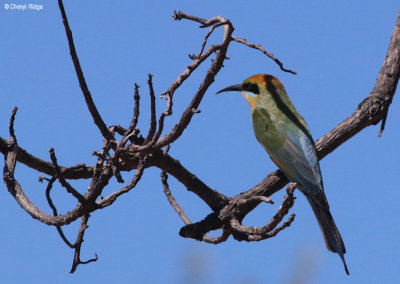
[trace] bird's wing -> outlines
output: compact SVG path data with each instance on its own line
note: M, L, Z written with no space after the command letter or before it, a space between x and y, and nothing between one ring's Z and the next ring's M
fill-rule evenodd
M296 111L292 105L286 111L292 114L288 116L284 111L275 112L262 107L253 110L253 123L258 141L262 144L272 159L289 179L293 182L298 182L303 189L303 191L311 196L316 196L323 190L322 179L314 144L307 125L302 117ZM268 124L265 126L260 124ZM286 116L281 115L286 114Z
M285 137L285 143L281 146L279 150L274 153L274 158L280 161L282 165L279 165L284 173L291 179L298 182L303 186L304 190L312 195L317 195L321 189L323 191L322 180L318 160L316 154L314 143L304 133L297 131L288 131L287 127L281 127L280 129L278 124L277 126L280 134Z

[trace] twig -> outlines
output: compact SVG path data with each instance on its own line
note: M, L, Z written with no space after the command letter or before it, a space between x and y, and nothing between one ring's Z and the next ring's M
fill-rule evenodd
M213 53L217 52L216 58L213 61L211 66L208 70L204 79L189 105L183 113L179 121L170 132L158 140L152 148L155 149L159 149L173 142L179 137L190 122L194 114L191 109L197 109L205 93L214 80L215 77L222 67L223 63L226 58L226 53L231 40L231 36L234 29L230 21L222 17L217 17L207 20L197 17L185 14L181 12L174 12L174 18L175 20L187 19L201 23L204 28L219 23L224 27L223 39L221 44L213 45L192 63L187 68L170 86L163 94L168 94L168 95L172 104L172 98L175 91L192 73L197 67ZM138 147L131 149L137 152L142 151L146 146Z
M167 104L166 109L160 116L158 125L158 129L154 136L153 141L152 139L150 143L145 141L143 146L141 146L131 145L129 151L132 153L138 153L136 152L144 153L145 151L149 151L158 141L162 133L164 127L164 123L165 117L170 116L172 113L172 109L173 103L171 94L167 94Z
M91 262L94 262L98 260L98 256L96 252L95 256L96 257L87 261L82 261L80 260L80 256L81 246L84 240L83 239L85 231L88 227L87 224L89 218L89 214L87 213L82 216L81 225L77 237L76 241L74 245L75 250L73 262L72 267L70 273L74 273L76 269L79 264L87 264Z
M295 199L293 195L294 191L296 188L296 183L293 183L288 186L286 190L287 192L282 203L277 212L267 224L265 227L268 228L275 228L282 220L284 216L288 214L289 210L293 207L294 203L294 199Z
M130 125L128 129L128 131L133 131L133 130L136 126L138 122L138 119L140 112L139 108L140 104L139 85L138 86L135 82L134 91L134 96L133 94L134 100L134 106L133 117Z
M139 110L140 105L139 84L138 86L135 82L134 87L134 96L133 94L134 101L134 105L133 116L130 124L128 128L129 129L122 130L122 129L121 125L115 129L119 132L118 133L123 135L123 137L120 142L118 147L120 147L124 146L126 142L130 139L131 136L137 135L139 131L135 129L138 122L139 115L140 113L140 108Z
M208 186L191 172L184 167L182 165L180 162L169 155L163 154L161 151L154 154L153 155L154 160L152 161L153 165L167 172L172 175L180 182L186 186L187 190L191 191L200 197L213 211L217 211L223 207L229 202L229 198L223 194L216 191Z
M157 124L156 121L156 112L155 101L155 97L152 80L152 74L148 74L148 82L150 98L151 106L151 120L148 134L145 139L144 144L145 145L150 142L153 138L156 131Z
M97 208L104 208L111 205L119 196L128 192L137 185L141 178L144 170L145 169L145 165L147 158L145 157L139 161L135 174L130 183L128 184L124 187L118 190L101 200L97 202Z
M207 20L196 16L186 14L181 11L174 11L173 16L172 15L173 20L178 21L183 20L181 19L186 19L197 22L202 24L201 28L202 27L206 26Z
M282 220L284 216L288 213L289 209L293 206L294 202L293 192L296 187L296 184L292 184L287 187L287 194L284 199L280 207L277 212L271 220L263 227L259 227L243 226L237 218L233 218L230 220L230 224L233 230L232 234L236 240L242 240L250 241L257 240L262 240L270 237L289 225L294 220L294 216L289 218L290 222L285 225L278 231L274 233L270 234L269 233L276 228L276 227Z
M262 234L252 233L251 227L244 226L240 224L240 222L236 219L232 219L230 223L231 227L238 233L233 234L233 235L237 240L242 241L249 241L247 242L256 241L261 241L270 238L275 237L279 232L288 227L289 227L294 220L296 214L292 214L282 225L270 232Z
M168 177L167 173L163 170L160 175L163 186L163 190L169 202L175 211L186 225L191 224L190 220L185 213L173 196L171 192L167 181ZM227 240L231 233L227 230L223 229L221 236L215 238L204 235L201 240L208 243L214 244L218 244L223 242Z
M278 59L271 53L266 50L260 45L251 43L246 40L247 39L236 37L232 37L232 40L243 44L251 48L257 49L277 63L282 71L290 73L296 75L297 73L289 69L287 69L283 67L283 63Z
M378 137L381 137L385 127L387 116L388 114L388 110L387 110L384 116L381 121L381 124L380 129L378 135Z
M193 60L200 58L203 52L206 45L207 41L209 37L214 31L216 28L220 26L225 24L225 22L219 22L221 23L214 24L206 35L203 41L200 51L198 55L189 55L189 58Z
M49 205L53 212L54 217L55 216L59 215L58 214L57 210L50 196L50 192L53 184L57 179L56 177L53 177L50 179L45 178L48 180L48 185L47 185L45 193L46 193L46 198ZM57 231L62 239L65 243L65 244L71 248L74 248L74 246L66 237L61 227L62 226L56 226Z
M88 108L94 121L94 122L99 129L102 134L104 138L110 141L115 140L114 136L108 129L102 118L99 113L95 105L90 92L87 85L76 51L72 34L65 11L64 6L62 0L58 0L58 4L61 12L62 18L66 33L68 41L70 52L75 69L78 80Z
M162 171L160 175L161 175L161 179L163 186L163 190L169 202L175 211L179 216L185 224L191 224L191 222L183 210L172 195L172 194L169 188L168 181L167 183L168 176L165 171Z
M63 176L61 171L58 165L57 160L54 149L52 148L49 149L51 159L53 163L55 170L55 178L56 176L62 186L66 189L68 193L72 194L74 197L78 199L80 203L85 203L86 201L83 195L82 195L67 182Z
M14 127L15 117L19 107L15 106L12 111L9 124L10 143L11 144L17 145L17 140L15 134Z
M237 202L239 206L244 206L248 203L256 202L259 203L263 202L271 204L275 204L274 203L269 197L263 196L249 196L249 198L243 199L239 199L238 202Z
M167 94L167 110L159 117L159 127L152 142L142 146L130 145L130 152L145 154L155 150L157 150L173 142L179 137L190 122L194 113L191 109L197 109L206 91L213 81L216 75L222 67L224 61L226 57L226 53L230 40L231 35L233 31L233 27L229 21L222 17L217 17L207 20L179 12L174 12L174 19L179 20L185 18L202 23L202 27L206 27L218 23L223 23L224 29L223 43L218 45L213 45L191 64L186 69L170 86L162 95ZM162 138L160 139L164 124L165 117L172 114L172 99L175 91L192 73L200 64L216 51L218 51L216 58L213 62L211 67L208 71L200 87L191 102L182 115L180 120L170 132Z

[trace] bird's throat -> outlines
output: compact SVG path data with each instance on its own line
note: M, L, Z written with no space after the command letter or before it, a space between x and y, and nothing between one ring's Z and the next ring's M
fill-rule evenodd
M242 93L243 95L249 104L251 108L253 107L255 99L255 97L248 94L249 93L243 92Z

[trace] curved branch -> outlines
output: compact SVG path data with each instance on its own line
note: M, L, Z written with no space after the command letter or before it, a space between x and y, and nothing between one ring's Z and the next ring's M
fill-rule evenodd
M3 170L3 179L8 189L8 190L22 208L34 218L40 221L49 225L62 225L70 223L75 220L79 218L82 213L82 207L79 205L73 210L69 213L64 215L54 216L48 214L42 211L33 204L27 197L22 190L21 186L15 178L14 173L17 159L18 151L17 139L14 133L14 122L17 109L18 108L14 108L11 116L9 129L10 135L9 147L4 155L5 160L5 164Z

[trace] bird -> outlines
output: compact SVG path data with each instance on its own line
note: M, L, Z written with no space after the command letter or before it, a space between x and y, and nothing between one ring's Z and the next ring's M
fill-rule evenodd
M324 238L328 250L338 254L342 260L346 274L350 274L344 256L346 249L340 233L331 214L328 202L324 192L323 181L314 141L312 137L308 126L302 116L298 113L290 99L283 85L279 79L269 74L257 74L246 79L242 84L233 85L216 92L218 93L233 91L240 91L250 106L253 128L256 138L269 155L271 159L291 182L296 183L297 188L305 195L315 215Z

